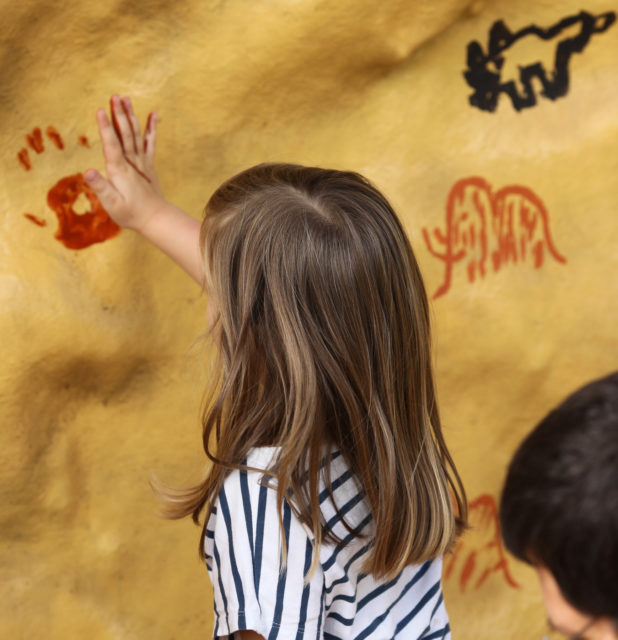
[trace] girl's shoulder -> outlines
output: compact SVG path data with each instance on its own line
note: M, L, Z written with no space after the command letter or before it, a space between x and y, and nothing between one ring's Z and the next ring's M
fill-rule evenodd
M239 476L246 476L272 489L276 489L277 486L273 471L281 448L277 446L265 446L251 449L242 463L248 469L234 469L229 472L224 482L225 488L236 486ZM332 480L340 479L344 476L351 478L353 474L349 469L341 452L334 448L329 450L325 450L322 462L321 488L324 489L324 481L326 477Z
M248 472L260 475L264 475L264 471L268 471L274 464L281 449L280 447L274 446L265 446L251 449L248 454L245 463L247 467L253 467L259 470L257 471L248 470Z
M257 510L258 504L265 502L266 492L271 493L271 489L277 489L273 477L269 472L276 462L279 447L258 447L250 450L246 457L242 462L243 468L230 470L225 477L222 487L213 504L209 520L214 523L217 518L225 514L229 509L232 520L237 520L249 516L250 512Z
M276 490L277 485L272 471L276 463L280 447L271 446L254 448L249 451L246 457L241 463L245 468L233 469L228 472L223 483L223 492L228 494L241 492L243 488L248 485L253 488L257 485ZM251 491L244 499L251 499L258 496L259 492ZM220 502L220 494L216 499Z
M291 510L292 520L296 520L293 495L284 497L281 513L277 507L277 482L275 469L280 447L271 446L251 449L242 463L244 468L230 470L211 510L209 525L214 525L217 518L223 517L229 522L228 529L233 524L244 520L248 526L254 528L267 514L272 517L271 534L279 533L283 537L284 531L273 531L273 526ZM357 477L349 468L344 457L338 449L325 450L319 485L319 501L323 519L338 537L347 537L349 530L342 524L342 512L350 526L363 528L365 534L370 533L372 519ZM314 536L310 528L298 520L298 525L304 530L308 538L313 540Z

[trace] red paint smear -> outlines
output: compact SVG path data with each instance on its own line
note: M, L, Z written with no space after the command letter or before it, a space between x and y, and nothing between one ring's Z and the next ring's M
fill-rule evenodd
M39 154L44 151L44 147L41 129L37 127L33 129L32 134L27 134L26 137L28 144L35 152Z
M85 135L81 135L78 139L79 143L84 147L89 148L91 148L91 146L89 142L87 137Z
M46 221L32 214L27 213L23 215L29 220L38 226L42 227L47 225Z
M48 126L46 130L46 135L50 138L57 148L61 150L64 149L64 143L62 138L56 129L52 126Z
M22 148L17 155L18 160L23 168L27 171L31 170L31 164L28 151L26 148Z
M143 148L144 152L147 152L148 148L148 141L147 136L151 130L153 119L153 114L152 112L148 114L145 132L143 144Z
M131 131L133 143L135 154L138 150L136 146L135 136L135 132L132 119L131 119L129 111L125 103L124 98L121 102L121 105L127 119Z
M136 166L129 158L125 157L126 162L131 166L132 166L135 171L147 181L147 182L152 183L151 179Z
M113 97L110 101L110 110L112 118L112 122L117 136L124 152L127 150L125 150L120 129L115 115L114 106L114 100ZM148 182L151 183L151 179L136 166L130 159L125 156L126 162L132 166L134 170ZM134 133L133 126L126 107L123 100L119 100L119 105L123 110L128 120L132 133ZM135 144L135 140L133 136L134 145ZM136 147L134 152L137 152Z
M120 228L109 216L102 206L94 193L87 184L82 174L77 174L63 178L48 192L47 201L52 210L56 213L60 225L54 237L70 249L84 249L96 243L103 242L115 236L120 232ZM73 208L74 203L82 193L86 195L91 205L91 210L79 215Z

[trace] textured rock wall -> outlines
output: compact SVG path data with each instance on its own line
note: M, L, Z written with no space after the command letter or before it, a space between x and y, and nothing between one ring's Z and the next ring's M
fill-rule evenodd
M197 217L213 188L232 173L256 162L278 160L354 169L367 175L390 197L406 225L433 296L440 397L448 438L472 499L473 529L445 564L447 602L456 639L517 638L541 635L544 617L532 571L504 555L497 541L495 506L507 460L524 433L566 393L591 378L618 368L617 119L618 24L612 23L611 3L563 1L367 0L285 0L53 2L1 2L0 133L3 139L1 180L0 327L4 356L0 372L0 566L0 628L4 638L206 638L212 624L208 577L196 554L198 530L190 524L161 521L148 481L151 473L174 485L192 482L201 474L199 403L213 355L201 340L206 302L192 281L134 234L109 227L77 176L89 166L103 167L93 114L112 92L131 95L141 116L155 108L161 116L158 169L167 196Z

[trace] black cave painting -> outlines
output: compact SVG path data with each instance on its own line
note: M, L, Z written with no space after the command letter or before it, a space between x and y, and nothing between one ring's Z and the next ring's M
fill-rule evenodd
M608 12L595 16L585 11L569 16L546 29L533 24L512 33L502 20L496 21L490 29L487 54L483 50L482 45L477 41L469 42L467 49L467 58L468 68L463 74L467 82L475 91L468 97L471 105L485 111L494 112L497 106L500 93L508 95L516 112L536 105L536 97L531 80L536 77L543 86L540 94L552 100L562 97L567 93L569 86L569 62L572 54L582 52L594 34L606 31L616 20L616 12ZM505 57L504 53L515 43L525 37L536 37L546 41L556 40L554 69L546 70L541 62L519 61L519 78L501 78ZM576 35L560 39L560 35L567 29L579 24L579 31Z

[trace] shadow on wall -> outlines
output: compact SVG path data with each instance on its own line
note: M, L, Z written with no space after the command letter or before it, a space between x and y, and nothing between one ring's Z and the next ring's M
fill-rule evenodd
M16 376L11 398L11 414L6 420L17 427L4 434L5 459L10 463L3 469L9 476L4 486L11 490L2 496L3 508L0 521L0 538L6 540L27 538L37 528L32 526L43 521L50 525L60 515L63 529L77 514L83 478L89 474L89 468L84 468L77 440L86 434L94 450L101 438L113 440L114 424L107 425L111 434L96 433L100 426L80 421L79 414L84 408L99 404L103 406L128 402L137 397L150 397L157 370L153 363L142 356L119 353L108 358L101 358L88 354L76 357L60 358L57 354L30 364ZM64 477L60 482L68 494L52 506L47 501L47 491L52 484L59 485L58 473Z

